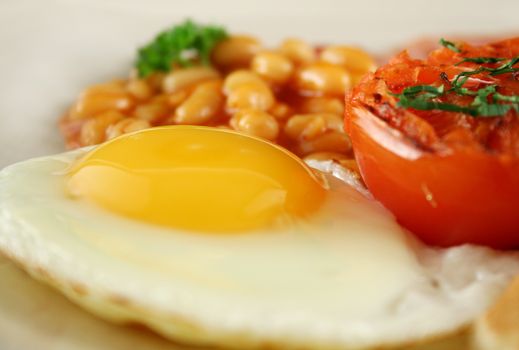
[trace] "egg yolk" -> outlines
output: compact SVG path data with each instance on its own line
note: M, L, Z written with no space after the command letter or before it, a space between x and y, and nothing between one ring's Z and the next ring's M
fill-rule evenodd
M262 140L222 129L191 126L170 126L149 129L117 138L94 149L72 167L67 187L73 196L88 200L111 212L154 224L199 231L220 232L234 232L279 224L290 218L308 216L320 207L326 192L323 180L294 155L278 146Z

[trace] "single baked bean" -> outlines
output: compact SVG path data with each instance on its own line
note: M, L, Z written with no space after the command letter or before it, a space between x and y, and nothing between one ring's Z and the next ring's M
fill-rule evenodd
M259 52L262 48L262 46L259 40L253 37L244 35L239 35L235 36L232 36L216 45L212 52L212 60L216 65L226 69L235 69L248 67L253 56Z
M162 87L164 92L170 94L174 93L187 87L194 85L203 81L218 78L220 75L218 71L209 67L201 66L196 67L191 67L187 68L177 69L167 74L164 79Z
M222 108L224 98L222 92L222 83L220 80L205 82L198 85L190 96L177 108L173 119L176 124L189 124L198 125L206 123L210 120L218 115Z
M147 122L153 125L158 125L165 118L166 118L170 110L170 109L166 103L158 101L154 101L149 103L140 105L134 110L133 114L136 118Z
M327 121L321 116L310 119L299 136L300 139L307 140L311 140L316 138L322 135L329 130L327 127Z
M141 101L149 99L152 95L153 92L151 87L147 84L145 80L139 79L132 79L127 83L126 88L130 95L136 99Z
M236 130L247 134L271 140L275 140L279 133L279 126L275 118L271 115L261 110L253 109L243 109L234 114L230 121L230 125Z
M223 86L224 93L227 94L239 87L241 85L251 83L255 83L266 86L265 82L255 73L253 71L241 69L242 70L237 70L231 73L225 78Z
M251 63L251 69L268 81L280 85L286 83L290 78L294 69L293 63L286 57L281 54L273 52L263 52L254 56Z
M290 117L293 113L293 110L288 104L280 102L276 102L271 108L268 112L273 115L276 119L281 120L285 120Z
M285 40L282 44L280 49L281 53L287 57L296 64L300 65L303 64L307 64L315 60L316 56L315 49L310 45L302 40L293 38L290 38Z
M265 111L270 109L274 105L275 99L273 92L266 85L254 83L246 83L239 86L230 92L227 99L227 109L231 111L247 108L252 108Z
M298 90L315 95L326 95L343 96L345 92L351 85L349 74L345 68L327 63L321 62L302 67L296 74L295 84Z
M351 72L364 73L374 70L376 66L374 61L370 55L361 49L347 46L329 46L322 51L320 55L321 60L333 64L342 66Z

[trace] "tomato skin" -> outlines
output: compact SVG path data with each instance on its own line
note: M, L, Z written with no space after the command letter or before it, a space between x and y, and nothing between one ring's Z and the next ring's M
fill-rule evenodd
M347 96L345 115L345 128L351 139L362 177L371 193L394 214L399 222L414 233L426 243L441 246L449 246L467 243L481 244L497 248L510 248L519 247L519 160L511 156L494 155L477 148L467 148L455 149L445 153L422 150L414 144L399 131L389 126L358 100Z

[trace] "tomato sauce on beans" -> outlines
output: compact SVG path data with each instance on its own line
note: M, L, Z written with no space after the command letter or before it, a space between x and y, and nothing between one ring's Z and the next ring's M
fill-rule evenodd
M265 48L258 39L250 36L237 35L232 36L216 45L212 52L212 66L175 67L168 73L155 73L145 78L140 78L133 71L128 79L115 80L86 88L60 121L60 128L69 149L97 144L128 132L155 126L185 124L221 127L264 138L281 145L303 157L351 159L351 144L341 125L344 108L343 95L360 77L374 68L374 60L370 55L358 48L337 45L315 47L302 40L291 38L285 40L276 48Z

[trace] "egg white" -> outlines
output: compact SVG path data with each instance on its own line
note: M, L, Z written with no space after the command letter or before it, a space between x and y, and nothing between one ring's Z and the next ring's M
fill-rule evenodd
M59 155L31 160L8 167L0 173L0 249L36 277L52 284L77 303L100 316L116 322L139 322L170 338L198 345L214 345L238 349L252 349L266 346L305 349L353 349L413 343L453 332L467 325L490 304L519 270L519 255L479 247L467 246L438 250L423 246L402 229L388 212L361 190L347 171L332 162L312 163L327 173L331 189L322 208L310 219L297 221L282 230L259 230L240 235L223 235L195 233L154 226L120 217L90 204L70 198L65 191L66 170L77 158L85 153L85 149Z

